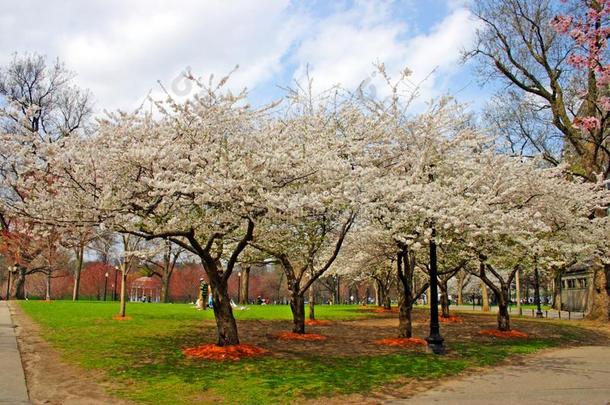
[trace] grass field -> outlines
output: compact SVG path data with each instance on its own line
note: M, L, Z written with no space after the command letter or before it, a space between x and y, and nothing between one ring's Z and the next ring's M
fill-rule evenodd
M195 311L191 305L175 304L128 304L128 315L134 319L127 321L116 321L111 318L117 311L117 303L55 301L51 303L29 301L21 303L23 310L43 327L43 335L61 353L64 360L88 369L102 371L112 394L141 403L161 404L224 403L286 403L324 396L360 393L381 390L383 386L412 378L434 379L456 374L471 367L493 365L511 355L531 353L539 349L581 340L588 332L580 328L562 324L521 321L525 327L530 324L538 330L533 338L521 340L474 339L464 337L465 328L448 343L450 350L447 356L437 356L418 350L378 351L374 348L364 354L361 348L349 344L361 346L368 340L366 334L341 345L332 345L333 327L327 329L329 336L326 353L312 342L290 342L281 346L266 333L266 329L288 329L291 317L288 306L253 306L248 310L235 312L243 343L250 343L248 335L257 345L271 350L271 355L255 359L219 363L185 358L181 349L214 341L215 328L212 311ZM371 322L380 315L364 311L359 306L317 306L317 319L350 320L355 322L336 322L344 328L357 329L360 322ZM475 329L481 321L493 326L493 316L474 315L467 321ZM335 343L340 340L342 332L336 331ZM390 334L394 329L384 326ZM258 334L247 334L256 329Z

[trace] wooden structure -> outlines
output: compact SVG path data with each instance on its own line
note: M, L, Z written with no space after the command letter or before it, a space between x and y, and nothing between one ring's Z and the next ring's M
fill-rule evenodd
M161 281L159 278L143 276L131 281L129 299L133 302L160 302L161 288Z
M592 272L588 265L580 264L570 267L561 277L561 310L585 312L587 308L591 294L592 281Z

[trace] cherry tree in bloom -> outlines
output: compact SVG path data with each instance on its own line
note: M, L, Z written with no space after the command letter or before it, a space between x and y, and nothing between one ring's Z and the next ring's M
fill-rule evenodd
M266 111L252 109L245 102L245 93L234 95L223 89L225 78L217 86L196 81L202 91L194 98L180 104L171 98L154 104L155 113L113 113L100 123L97 134L89 139L67 139L60 150L50 148L49 155L55 156L48 182L26 181L25 186L35 198L36 204L15 207L42 222L51 220L60 224L100 224L104 228L148 239L166 239L199 257L209 279L218 329L218 345L228 345L240 343L228 296L227 283L239 256L253 235L255 219L265 213L266 191L282 186L286 172L276 168L274 153L281 152L270 130L270 122L263 119ZM128 256L136 255L137 251L127 251Z
M426 273L427 255L422 253L423 247L441 243L460 222L459 205L445 183L445 177L454 175L450 164L464 153L470 153L472 140L477 138L470 129L469 118L458 105L448 98L443 98L430 103L427 110L417 115L409 114L410 96L401 89L408 71L394 82L381 69L382 74L390 87L392 96L382 102L364 98L364 107L375 120L375 130L370 132L366 146L359 155L359 163L366 168L367 179L362 221L366 223L366 229L377 229L372 235L378 235L379 240L392 244L400 293L399 318L399 336L408 338L412 336L411 315L414 302L428 288L428 282L415 288L414 279L417 268ZM462 259L457 266L458 271L465 263ZM430 265L438 265L429 260Z
M537 161L524 161L520 159L487 152L480 155L471 169L476 176L465 194L465 203L473 208L465 212L467 223L462 232L474 256L479 262L479 270L474 272L493 292L499 305L498 326L499 330L510 330L508 313L509 289L517 271L529 262L536 266L541 257L551 253L551 249L542 249L542 240L547 244L562 243L563 250L570 247L574 255L584 246L593 242L590 238L584 238L574 244L571 235L592 231L597 225L588 218L595 208L603 206L608 196L602 184L593 184L567 179L561 168L545 169L539 167Z
M339 255L342 245L356 218L360 193L359 173L350 160L350 151L354 146L354 139L362 135L362 115L344 100L335 104L339 97L334 89L315 99L306 92L297 91L290 95L290 104L281 122L286 123L280 132L285 135L282 141L285 149L279 157L275 151L275 158L283 162L283 169L292 176L285 179L285 185L268 197L267 215L260 218L254 237L250 244L255 248L276 258L284 270L290 294L290 304L293 316L293 333L305 333L305 294L315 281L327 272Z
M377 228L370 226L365 222L361 220L356 225L346 240L346 245L342 254L332 268L331 273L340 276L346 276L356 281L363 281L372 280L375 285L377 304L387 310L391 309L391 297L390 292L397 282L395 264L396 260L395 243Z

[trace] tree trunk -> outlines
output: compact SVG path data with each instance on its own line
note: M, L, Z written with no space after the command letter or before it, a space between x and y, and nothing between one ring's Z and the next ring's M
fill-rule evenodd
M215 285L211 287L211 291L213 303L213 309L216 321L218 337L217 345L222 346L237 345L239 342L237 326L233 315L228 289L227 282L223 283L214 283Z
M380 285L379 287L380 282L378 280L374 280L374 284L375 300L375 304L378 306L382 306L382 301L380 295Z
M297 291L293 291L291 295L291 299L290 306L293 316L293 327L292 331L295 333L305 333L305 313L304 296L299 294Z
M509 331L510 329L510 322L509 317L508 306L506 302L503 301L498 303L499 308L498 309L497 321L498 323L498 330L503 331Z
M380 281L378 285L381 304L383 305L384 309L390 310L391 308L391 298L388 286L381 282Z
M593 267L593 277L590 289L590 295L587 307L587 319L597 319L606 321L610 321L610 264L595 263Z
M314 285L312 284L309 289L309 319L311 320L315 320L315 296Z
M80 281L83 264L84 256L84 247L80 245L77 254L77 268L74 276L73 301L77 301L79 299Z
M15 270L12 274L12 284L11 288L10 297L12 299L22 300L25 299L25 291L26 269L22 266L17 265Z
M481 281L482 301L482 311L485 312L490 312L489 299L486 285L482 282Z
M391 308L391 297L388 290L387 292L386 290L384 304L384 309L390 310Z
M410 299L402 297L399 304L399 319L398 336L401 338L412 338L412 309L413 303Z
M449 311L450 304L447 290L447 286L446 284L440 289L441 291L441 315L443 318L447 318L450 316Z
M247 266L242 273L241 282L241 299L239 304L242 305L247 305L249 302L249 279L251 268L250 266Z
M561 280L562 272L558 271L553 280L553 309L560 310L561 310Z
M50 301L51 299L51 272L49 269L49 271L46 275L46 281L45 285L46 289L45 294L45 299L46 301Z
M171 272L164 272L162 276L161 295L161 302L165 303L169 303L170 301L170 297L169 293L171 276Z
M461 270L458 274L457 279L457 305L464 305L463 300L463 292L466 275L465 271Z
M336 276L336 284L335 299L335 303L337 304L341 304L340 284L340 276Z
M127 271L124 266L121 270L121 278L120 301L120 309L119 316L121 317L125 317L126 315L126 293L127 287L126 289L127 275Z

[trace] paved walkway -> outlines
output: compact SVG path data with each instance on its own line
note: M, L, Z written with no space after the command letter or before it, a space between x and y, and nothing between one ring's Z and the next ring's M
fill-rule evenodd
M545 310L543 308L543 318L570 320L577 320L584 319L585 315L583 312L558 311L553 309ZM451 305L449 310L468 311L481 312L481 306L463 305L459 306L455 305ZM521 315L527 317L535 317L535 310L530 308L523 308ZM509 314L512 316L518 316L518 310L514 305L509 308ZM490 311L492 313L497 313L499 307L495 306L491 306Z
M29 404L28 394L20 355L17 345L14 328L6 301L0 301L0 404Z
M610 404L610 346L592 346L558 350L527 358L519 365L499 367L489 371L444 383L438 387L409 399L387 402L391 404L449 404L453 405L520 404L534 405L541 404L571 404L606 405Z

